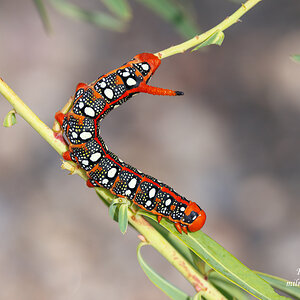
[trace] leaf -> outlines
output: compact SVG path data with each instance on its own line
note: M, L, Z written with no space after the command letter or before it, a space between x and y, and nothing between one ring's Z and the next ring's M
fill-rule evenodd
M17 123L16 116L16 111L14 110L12 110L8 112L4 119L3 124L4 127L10 127L16 124Z
M109 207L109 215L113 220L117 220L119 219L115 217L117 208L117 203L111 203L111 205Z
M119 208L119 211L118 220L120 231L123 233L121 234L125 234L128 226L128 204L121 204Z
M299 280L298 282L298 286L294 286L288 285L288 281L284 279L274 276L259 272L256 271L255 273L257 274L266 281L274 287L292 296L296 297L296 299L300 299L300 291Z
M200 292L196 294L192 297L192 299L190 300L202 300L203 298L202 297L202 293Z
M119 17L124 20L129 20L131 17L132 16L130 7L128 4L127 0L102 0L102 1L110 11Z
M222 45L225 35L224 34L222 31L217 31L214 33L203 42L201 43L197 46L191 50L192 52L197 50L203 47L208 46L214 44L220 46Z
M242 300L248 300L249 298L244 291L239 288L239 287L235 285L231 282L225 279L221 280L217 278L210 278L209 281L229 300L237 300L235 299Z
M111 218L119 223L119 227L122 233L125 234L128 226L128 209L130 202L130 201L125 198L115 198L111 203L109 206L109 214ZM98 195L101 199L102 198L99 193Z
M108 14L102 12L96 11L89 11L81 8L76 5L69 3L64 0L51 0L52 5L60 12L65 15L72 18L85 21L101 27L103 27L111 30L120 31L124 30L124 22L115 18Z
M171 0L136 0L138 1L161 17L161 18L175 26L179 32L181 34L185 37L189 38L194 36L199 33L199 30L195 24L188 15L186 11L178 5L178 4Z
M51 31L51 25L48 16L43 0L34 0L35 5L37 9L43 24L44 28L47 33L50 33Z
M300 63L300 55L298 54L296 55L292 55L291 58L292 60L298 63Z
M162 226L161 226L155 221L151 219L146 220L167 240L191 265L194 265L194 258L195 254L179 239L174 235ZM140 214L138 213L143 210L140 209L137 213Z
M154 271L143 259L141 255L140 250L142 246L147 245L146 243L140 243L137 248L137 255L138 261L141 267L145 273L152 283L162 290L162 291L172 299L177 300L186 300L190 299L188 295L170 283Z
M288 299L285 297L281 296L276 293L269 284L244 265L237 259L220 245L204 233L201 231L194 232L187 235L183 234L179 234L175 228L174 224L169 221L165 218L163 218L160 223L164 227L175 235L196 254L212 268L225 277L250 293L260 299L267 300ZM139 213L143 215L155 220L155 216L145 211Z

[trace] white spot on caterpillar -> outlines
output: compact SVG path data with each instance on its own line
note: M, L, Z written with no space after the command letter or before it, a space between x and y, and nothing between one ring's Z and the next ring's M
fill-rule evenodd
M110 181L107 179L103 179L102 182L103 185L105 185Z
M91 117L94 117L95 116L95 112L94 109L93 109L90 107L86 107L84 110L85 114Z
M115 175L117 171L117 169L116 168L112 168L108 171L107 175L109 178L113 178Z
M149 65L145 63L143 64L142 65L143 70L148 71L149 69Z
M172 202L171 199L167 199L165 203L166 206L169 206L171 203Z
M81 103L80 101L78 105L81 110L84 106L84 104L81 100Z
M134 86L136 83L136 81L132 78L128 78L126 82L128 86Z
M132 178L129 183L128 186L128 187L132 189L135 188L137 182L136 178Z
M128 72L123 72L122 76L123 74L123 77L127 77L131 74Z
M102 88L105 88L106 86L106 84L103 80L100 84L101 89Z
M145 207L149 206L153 203L149 200L148 200L145 205Z
M101 153L97 152L95 153L90 156L90 160L94 162L95 162L101 157Z
M80 138L84 140L86 140L92 137L92 134L89 132L83 132L80 134Z
M130 190L126 190L125 193L126 196L128 196L132 193L131 192Z
M72 132L72 136L73 138L77 138L78 136L79 135L75 132Z
M185 207L181 207L180 209L181 211L185 211Z
M113 92L110 88L106 88L104 91L105 96L110 99L112 99L114 97L114 93Z
M156 189L154 188L152 188L149 192L149 197L152 198L154 197L156 193Z
M83 159L82 164L86 166L89 165L89 164L88 160L84 160Z

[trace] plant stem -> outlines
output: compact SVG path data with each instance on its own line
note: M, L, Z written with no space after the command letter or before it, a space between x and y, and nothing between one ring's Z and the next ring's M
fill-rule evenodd
M138 232L142 234L150 245L154 248L174 266L192 285L197 292L202 292L207 300L213 300L217 299L222 300L226 299L221 293L206 280L203 277L170 243L165 239L162 236L154 227L141 216L132 212L131 210L128 210L128 221ZM96 187L95 190L98 195L107 206L116 198L107 189ZM63 162L63 169L69 170L72 174L76 174L85 180L88 180L86 173L81 169L75 168L68 162Z
M149 244L154 248L174 266L186 279L190 282L197 292L201 292L201 294L205 299L210 300L225 300L226 298L209 282L188 262L171 244L142 217L134 214L129 210L128 212L129 220L130 224L139 232L143 235Z
M194 47L202 43L206 40L213 34L217 31L223 31L232 25L240 21L241 16L242 16L262 0L249 0L245 3L234 13L216 26L202 34L198 35L191 39L185 42L161 51L154 54L161 59L180 53L182 53L189 49Z
M129 221L131 225L145 237L147 241L173 265L177 268L188 281L194 286L197 291L202 291L206 299L225 299L224 296L207 281L203 277L196 269L177 252L175 248L156 231L142 216L136 215L129 210ZM20 116L48 142L60 155L68 149L64 142L56 137L56 133L40 120L31 110L14 92L0 77L0 92L9 102ZM238 21L241 16L262 0L249 0L233 14L218 25L206 32L190 40L157 53L160 58L164 58L175 54L183 52L190 48L197 46L211 36L216 31L222 31L229 27ZM80 169L72 162L64 162L63 167L80 176L87 181L87 176L84 170ZM109 191L102 188L94 188L98 195L108 204L115 198ZM65 114L72 103L71 98L63 109ZM54 129L58 129L57 124Z
M7 100L11 104L18 114L36 131L61 155L64 152L68 150L67 146L61 141L54 136L54 132L34 114L32 110L24 103L8 85L4 82L2 78L0 78L0 92Z

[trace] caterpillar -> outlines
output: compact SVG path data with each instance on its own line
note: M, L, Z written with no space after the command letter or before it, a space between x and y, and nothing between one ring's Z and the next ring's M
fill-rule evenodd
M157 95L180 96L182 92L150 86L147 83L161 63L158 57L150 53L141 53L122 66L100 77L89 85L82 83L78 83L73 100L72 107L68 113L57 112L55 118L59 123L63 131L65 140L69 148L63 155L63 159L73 161L86 171L88 178L87 187L102 187L109 189L111 193L119 197L125 197L141 208L156 215L159 223L164 216L174 223L176 228L180 233L189 231L193 232L201 229L205 222L206 218L205 212L195 203L188 200L174 191L171 187L150 176L143 173L119 159L116 155L109 151L99 133L99 123L111 110L117 107L139 92Z

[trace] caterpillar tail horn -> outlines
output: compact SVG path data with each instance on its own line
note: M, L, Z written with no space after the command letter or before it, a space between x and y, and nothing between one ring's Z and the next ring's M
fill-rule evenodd
M173 91L173 90L156 87L150 86L144 83L143 85L142 82L138 88L138 91L141 92L150 94L154 95L169 96L178 96L183 95L185 94L181 91Z

